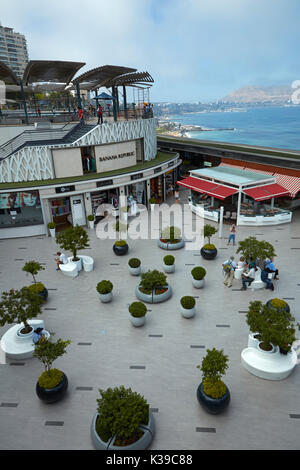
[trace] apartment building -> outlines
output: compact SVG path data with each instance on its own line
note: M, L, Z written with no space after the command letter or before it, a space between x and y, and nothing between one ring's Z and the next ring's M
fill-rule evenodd
M0 61L3 62L14 71L17 76L22 76L25 68L28 62L28 58L27 43L24 35L14 32L13 28L7 27L0 25Z

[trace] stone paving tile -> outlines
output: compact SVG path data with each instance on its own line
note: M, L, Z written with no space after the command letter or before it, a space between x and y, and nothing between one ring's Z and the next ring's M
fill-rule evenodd
M52 238L27 238L3 241L1 247L1 291L14 287L19 288L31 282L21 269L25 261L14 261L20 254L25 260L36 259L46 264L46 269L38 274L38 279L49 288L49 297L42 314L47 329L56 333L54 338L72 339L67 354L54 363L68 375L69 389L64 400L50 406L41 403L35 393L35 384L43 369L37 358L27 359L23 368L0 364L0 403L18 403L17 407L0 407L0 449L94 449L90 437L90 425L99 393L97 389L124 385L144 395L152 408L158 408L160 412L155 413L156 433L150 449L299 449L299 420L289 416L300 414L299 394L300 374L298 366L287 380L276 382L266 381L251 375L241 366L240 353L247 346L248 328L244 318L250 300L267 300L275 296L295 299L288 301L296 320L300 321L299 303L300 297L298 266L300 253L290 247L299 247L300 212L295 211L292 224L280 227L238 227L237 241L251 234L265 233L261 237L276 245L280 281L276 281L274 293L264 290L233 291L223 285L221 263L232 254L238 257L233 246L220 250L217 258L212 261L202 260L197 250L180 250L174 254L176 261L176 272L167 276L174 292L172 298L163 304L149 305L145 327L134 328L129 321L128 304L135 300L135 288L140 278L129 275L127 263L130 257L139 257L142 262L142 271L162 267L162 259L166 253L157 247L155 240L129 240L130 251L125 257L116 257L112 250L113 240L98 240L95 231L89 230L91 250L85 252L95 259L95 270L90 273L81 272L74 280L55 271L55 254L58 248ZM212 416L204 412L197 402L196 391L201 379L201 373L196 367L205 355L206 348L223 348L231 360L225 379L231 393L231 404L224 415ZM193 319L185 319L180 316L179 302L182 295L192 295L196 297L197 314ZM101 305L95 288L100 279L110 279L114 286L112 303ZM195 289L191 282L192 264L204 266L207 270L204 289ZM222 240L215 236L213 240L218 249L226 246L228 227L224 225ZM64 421L64 426L45 426L45 421ZM196 432L196 428L216 428L216 433ZM235 280L232 289L240 289L240 281ZM0 328L1 337L10 326ZM133 366L145 366L145 369L129 369ZM92 390L79 390L78 387L92 387ZM78 343L92 343L88 346L79 346ZM201 344L204 348L190 348ZM231 325L222 328L215 325Z

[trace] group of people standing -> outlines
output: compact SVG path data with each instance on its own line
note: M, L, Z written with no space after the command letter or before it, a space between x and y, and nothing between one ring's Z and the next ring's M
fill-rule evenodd
M247 261L244 257L240 257L238 263L235 263L234 256L232 256L222 264L223 270L225 276L224 281L224 285L231 287L236 269L242 269L241 279L242 281L242 285L241 290L247 290L247 286L251 286L252 283L255 279L255 275L259 267L261 271L261 281L266 284L266 289L274 290L274 285L272 281L273 275L275 280L279 280L278 274L278 270L274 263L274 258L270 259L268 258L265 260Z

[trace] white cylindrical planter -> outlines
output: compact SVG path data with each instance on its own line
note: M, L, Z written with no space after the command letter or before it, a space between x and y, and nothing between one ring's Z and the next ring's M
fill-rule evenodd
M138 327L143 326L145 323L145 315L141 317L135 317L130 314L129 317L130 315L130 320L133 326Z
M133 268L129 266L128 266L130 274L134 276L137 276L141 274L141 266L137 267L138 268Z
M151 210L151 212L153 212L155 208L155 204L150 204Z
M195 288L202 288L204 285L204 279L198 280L197 280L193 278L192 279L192 283Z
M79 257L79 260L75 261L74 262L72 258L74 257L71 257L71 261L77 265L78 272L82 270L82 261Z
M128 212L122 212L122 217L124 222L127 223L128 219Z
M100 294L99 292L99 297L101 301L101 302L106 303L110 302L112 299L112 292L111 292L107 294Z
M194 317L196 309L194 306L192 309L187 309L183 308L181 304L180 305L181 315L185 318L190 318Z
M90 229L94 229L94 220L92 221L89 220L88 223L89 221L89 227Z
M56 233L56 229L55 228L53 229L49 229L51 237L55 238Z
M172 265L166 265L164 262L163 265L164 272L169 273L175 272L175 263Z

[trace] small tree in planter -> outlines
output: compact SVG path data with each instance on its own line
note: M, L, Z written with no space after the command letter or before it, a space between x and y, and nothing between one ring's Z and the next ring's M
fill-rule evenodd
M281 350L281 352L285 353L291 350L291 347L296 338L295 335L296 331L294 322L295 320L291 313L284 310L271 308L259 301L250 302L250 303L246 319L246 321L249 326L252 333L257 333L258 337L257 339L260 341L259 346L263 351L272 351L272 346L278 346ZM300 328L300 324L297 323L298 328Z
M93 214L89 214L91 215L88 215L87 219L88 219L90 229L93 229L94 227L95 216Z
M0 303L0 326L4 326L6 324L11 324L15 322L24 324L24 328L20 332L23 334L31 333L33 329L27 321L36 317L42 313L41 307L44 301L44 299L39 295L30 291L29 287L24 287L19 290L12 289L8 292L2 292L2 299Z
M146 431L141 429L140 425L148 426L150 412L148 404L144 397L135 392L132 392L131 388L126 389L123 385L114 389L110 388L103 390L99 389L101 398L96 400L98 404L97 411L97 418L95 424L95 430L102 442L108 442L110 438L114 438L113 446L125 449L128 446L140 440Z
M265 241L261 241L257 240L255 236L251 236L242 241L239 241L239 248L237 249L237 253L242 253L242 254L248 262L253 261L255 262L257 259L264 260L267 258L272 258L276 256L275 249L269 242Z
M32 292L42 296L46 302L48 295L48 291L42 282L37 283L36 280L35 276L36 276L38 272L45 269L39 262L33 260L25 263L24 267L21 269L24 271L28 274L32 274L34 284L31 286L29 286L29 288Z
M72 342L69 340L63 341L62 339L58 339L55 343L47 339L42 339L35 345L35 349L33 356L39 359L44 364L45 370L40 376L36 385L36 391L39 398L46 403L51 403L57 401L62 398L66 391L68 386L68 381L66 375L58 369L52 369L52 365L55 360L65 354L67 346Z
M217 229L209 224L205 224L203 230L203 236L208 239L208 243L204 245L201 249L201 255L206 259L213 259L215 258L217 254L217 250L214 244L211 243L211 238L216 232L217 234Z
M196 302L194 297L190 296L184 296L180 299L181 309L181 313L184 318L192 318L195 314L195 306Z
M48 228L50 232L50 235L53 237L55 237L55 233L56 225L54 222L49 222L47 225Z
M223 350L218 350L214 348L211 350L207 349L207 355L202 359L202 364L197 366L197 368L201 369L203 376L202 382L198 388L197 395L200 404L210 413L217 414L224 410L228 405L230 401L230 394L228 389L225 384L221 379L221 378L225 373L228 367L228 356L224 354Z
M206 269L200 266L197 266L192 269L191 272L193 278L192 281L194 287L199 288L203 287L204 283L204 279L206 274Z
M86 231L83 227L77 225L74 227L70 227L64 231L59 233L56 238L57 243L62 249L67 250L72 252L73 256L72 261L76 262L81 260L77 256L77 252L85 248L89 247L89 240L88 235Z
M166 227L162 230L160 240L164 243L169 243L173 244L178 243L181 239L182 238L181 233L181 229L178 227L173 226L170 226Z

